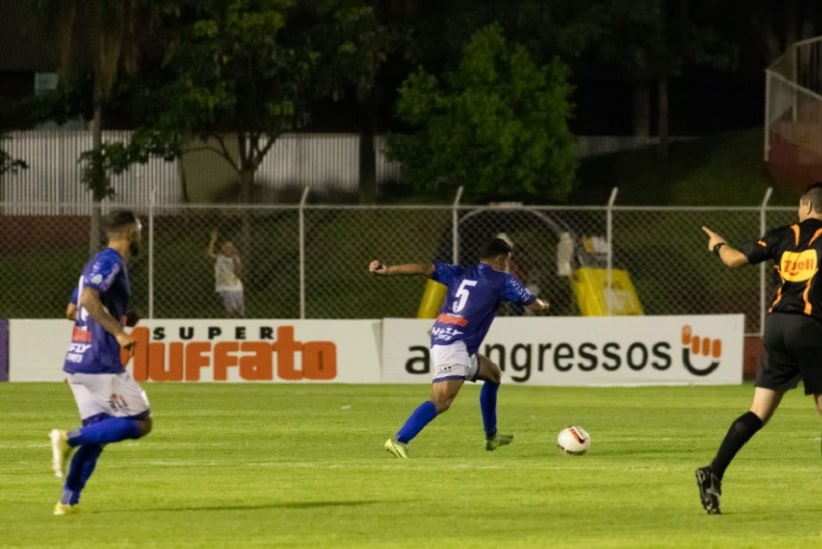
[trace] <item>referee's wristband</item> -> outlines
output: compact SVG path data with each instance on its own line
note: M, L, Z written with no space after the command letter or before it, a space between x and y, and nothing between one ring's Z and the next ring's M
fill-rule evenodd
M712 251L715 255L719 256L720 250L722 246L726 246L728 244L725 242L720 242L715 245L712 249Z

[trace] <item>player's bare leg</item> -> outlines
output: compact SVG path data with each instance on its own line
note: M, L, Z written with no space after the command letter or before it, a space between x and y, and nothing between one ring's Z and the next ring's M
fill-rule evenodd
M454 380L446 380L434 382L432 385L430 399L434 404L438 415L443 413L448 410L458 394L464 382L461 378Z

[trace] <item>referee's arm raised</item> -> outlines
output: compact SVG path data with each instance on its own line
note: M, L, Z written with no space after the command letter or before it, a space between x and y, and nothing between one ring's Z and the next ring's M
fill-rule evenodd
M718 256L726 266L734 268L749 264L748 258L741 252L737 249L730 246L724 238L703 225L702 229L708 236L708 250Z

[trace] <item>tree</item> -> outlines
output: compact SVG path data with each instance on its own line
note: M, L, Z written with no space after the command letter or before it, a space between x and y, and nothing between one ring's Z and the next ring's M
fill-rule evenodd
M710 4L717 10L724 32L732 36L745 46L748 51L756 55L756 70L760 71L766 66L772 63L798 41L815 37L822 33L822 4L814 0L784 0L780 2L771 2L767 0L710 0Z
M6 129L13 127L12 122L14 109L11 102L0 96L0 176L8 172L13 173L20 169L26 169L27 165L23 160L17 159L11 156L3 146L4 142L12 138L7 134ZM2 201L2 194L0 195L0 201Z
M726 70L732 67L734 46L717 32L717 13L731 12L714 0L551 0L514 0L507 2L492 0L444 0L448 13L430 34L444 36L443 40L460 40L474 29L491 21L499 21L507 36L516 36L517 42L526 46L539 62L547 62L557 55L570 66L574 82L628 80L633 86L634 131L636 135L650 136L653 109L651 101L655 90L657 98L657 131L660 137L660 152L666 155L668 127L668 78L681 75L686 66L704 66ZM434 50L444 60L449 49L434 41Z
M386 94L380 72L391 56L405 57L408 53L409 41L408 30L403 22L407 17L405 4L394 0L368 0L363 4L357 0L351 0L349 10L340 10L338 6L331 6L339 32L333 34L321 33L327 58L333 60L328 69L323 71L325 85L319 87L332 97L339 94L340 82L351 82L349 93L355 97L359 110L359 197L362 204L375 203L377 194L375 137L380 126L379 114L380 104ZM356 42L351 41L356 36Z
M156 93L158 100L157 120L150 121L150 127L185 140L192 137L200 140L201 146L221 156L238 174L240 203L251 203L255 172L276 140L282 133L302 127L308 118L310 70L316 61L312 51L301 44L287 43L284 30L293 5L291 0L224 1L208 0L201 2L181 2L182 10L162 26L165 47L164 68L176 76ZM237 154L233 152L230 140L235 140Z
M7 172L13 173L19 169L24 169L28 167L23 160L13 158L1 145L0 148L0 175ZM2 142L11 138L0 130L0 146Z
M559 60L543 66L537 65L523 46L508 46L499 26L495 24L479 30L464 47L462 59L457 69L447 73L441 82L421 68L407 79L401 87L397 110L398 116L412 128L410 134L389 136L388 157L402 162L404 177L418 189L452 193L459 186L464 187L467 197L477 199L492 196L522 197L527 196L560 200L572 189L576 167L575 141L568 128L568 120L571 116L570 93L566 67Z
M223 158L237 173L240 203L252 203L255 172L281 134L302 129L310 121L312 102L321 94L340 94L345 86L355 83L363 72L374 71L376 48L371 47L371 33L375 32L373 13L358 0L325 1L316 6L309 2L297 3L291 0L180 1L180 13L170 14L162 24L165 49L163 69L173 76L160 88L151 90L154 112L141 124L144 129L178 136L177 143L191 136Z
M634 87L634 134L650 136L652 84L656 86L657 104L657 131L660 155L667 158L669 142L669 108L668 87L669 77L681 75L686 66L699 66L728 70L733 67L735 46L717 33L716 22L711 13L704 14L705 0L610 0L601 3L594 0L588 4L586 17L593 21L598 32L592 35L597 38L587 46L596 63L615 69L632 80Z
M43 23L47 31L56 35L62 87L71 87L77 74L90 69L93 75L92 118L90 130L92 134L92 150L83 154L82 182L91 190L93 203L89 243L89 252L93 252L99 247L101 206L102 200L112 195L113 191L106 169L102 136L102 121L105 104L122 71L128 73L135 72L137 65L140 23L148 18L153 4L150 0L39 0L31 4L35 17Z
M131 86L138 91L132 101L142 108L133 140L127 144L112 144L105 148L104 165L118 173L133 163L146 161L149 155L181 156L184 143L217 154L237 173L239 203L252 204L255 173L280 135L301 129L309 122L314 101L322 94L336 97L378 65L375 20L371 9L358 0L229 0L179 0L173 9L164 10L156 28L163 50L158 66L148 67ZM252 236L250 211L244 210L242 228L243 249L251 250Z

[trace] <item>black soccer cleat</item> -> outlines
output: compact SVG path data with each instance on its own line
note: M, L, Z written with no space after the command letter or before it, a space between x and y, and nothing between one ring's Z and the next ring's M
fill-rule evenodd
M720 514L719 497L721 494L721 481L713 472L710 466L696 468L695 475L699 490L701 503L707 514L711 515L716 514Z

